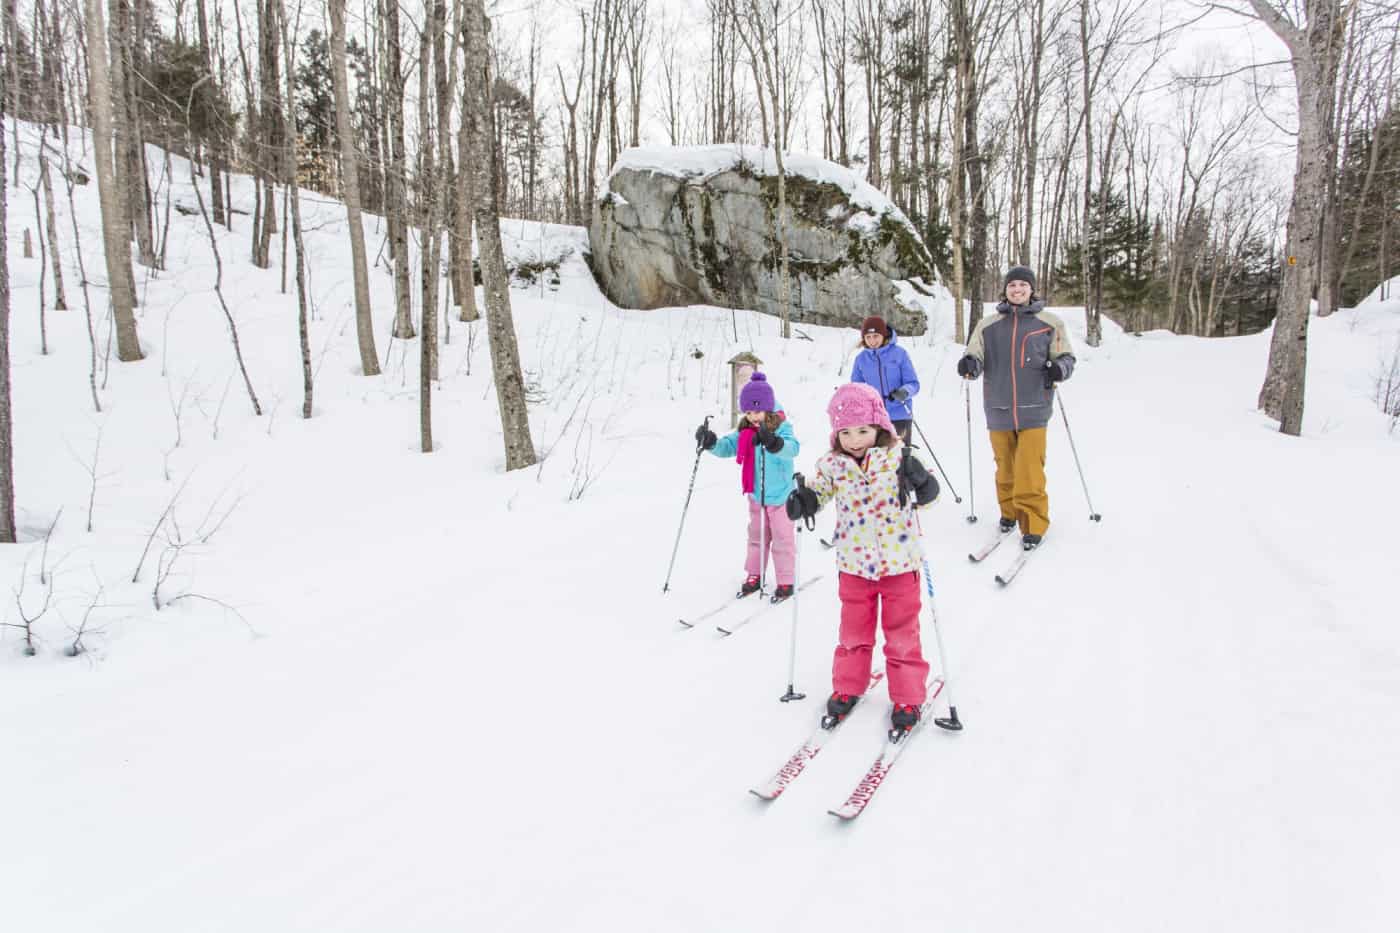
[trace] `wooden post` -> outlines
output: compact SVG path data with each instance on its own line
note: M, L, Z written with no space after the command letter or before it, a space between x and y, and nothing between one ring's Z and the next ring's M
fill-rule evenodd
M731 428L737 428L741 417L739 406L739 394L754 372L760 369L762 362L759 358L749 352L741 352L729 361L731 372Z

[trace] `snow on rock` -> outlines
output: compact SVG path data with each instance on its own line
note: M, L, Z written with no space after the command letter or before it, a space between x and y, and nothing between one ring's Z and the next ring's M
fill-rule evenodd
M623 307L646 308L700 304L754 308L767 314L780 315L776 155L769 149L733 145L629 148L619 159L594 210L590 236L594 272L608 297ZM919 334L928 329L924 303L905 300L898 283L912 279L935 280L931 259L909 219L885 196L850 169L800 153L785 154L792 319L799 322L852 327L869 314L882 314L904 333ZM936 294L930 286L919 285L926 297Z

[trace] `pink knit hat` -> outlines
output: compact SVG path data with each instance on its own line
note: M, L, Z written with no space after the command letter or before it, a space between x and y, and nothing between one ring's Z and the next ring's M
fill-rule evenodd
M828 405L827 410L832 429L830 443L835 447L839 430L864 425L872 425L883 428L893 436L898 436L886 410L883 400L876 389L866 384L849 383L838 388Z

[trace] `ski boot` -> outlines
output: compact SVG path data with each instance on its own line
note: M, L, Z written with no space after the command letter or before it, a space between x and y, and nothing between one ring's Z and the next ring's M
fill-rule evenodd
M897 742L916 726L920 718L920 710L919 706L895 704L891 714L891 727L889 735L891 741Z
M794 586L790 584L788 585L781 585L777 586L769 602L776 604L784 601L791 597L794 592Z
M827 712L821 721L822 728L829 730L833 728L848 715L861 698L857 695L833 693L827 701Z
M1030 551L1035 549L1042 543L1042 536L1034 534L1026 534L1022 536L1022 547L1024 551Z
M756 575L751 575L745 580L736 594L736 598L743 598L760 590L760 578Z
M1018 525L1018 520L1014 518L1001 517L999 521L999 531L1003 534L1007 534L1015 530Z

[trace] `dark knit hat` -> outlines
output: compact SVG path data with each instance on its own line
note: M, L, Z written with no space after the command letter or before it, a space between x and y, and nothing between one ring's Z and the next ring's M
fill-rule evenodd
M872 333L876 333L887 339L890 337L890 331L888 326L883 318L878 316L870 316L865 319L862 324L861 329L862 336Z
M1011 268L1004 277L1003 288L1008 285L1013 281L1021 281L1027 283L1034 289L1036 285L1036 280L1034 272L1028 267L1018 265Z
M775 397L772 387L768 384L765 373L755 371L741 390L739 399L741 412L769 412L775 410Z

